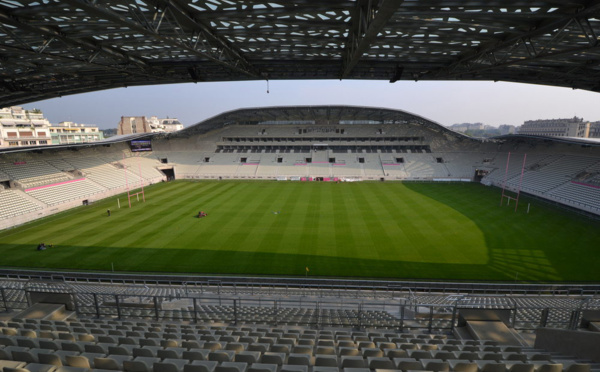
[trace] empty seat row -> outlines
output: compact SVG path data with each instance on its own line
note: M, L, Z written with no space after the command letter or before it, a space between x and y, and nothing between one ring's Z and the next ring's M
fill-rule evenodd
M425 371L442 372L454 371L459 372L590 372L590 365L574 363L565 366L561 363L540 362L536 363L507 362L499 363L492 361L479 361L475 362L457 359L445 361L435 359L419 361L413 358L396 358L392 360L374 357L365 359L359 357L345 356L340 359L330 356L319 356L313 361L310 356L303 354L291 354L286 356L282 353L267 352L260 355L257 351L253 354L246 352L238 355L219 352L214 354L208 353L198 358L186 359L140 355L135 357L122 355L109 355L98 353L80 353L73 352L53 353L46 350L30 351L13 350L11 359L3 350L1 356L1 362L9 361L33 364L44 364L56 367L68 366L77 368L111 370L138 372L166 371L173 372L184 372L185 365L201 365L204 372L218 371L220 366L236 366L239 372L258 372L258 369L267 369L271 372L281 371L284 366L298 366L307 372L309 368L313 370L325 367L337 370L352 368L371 370Z

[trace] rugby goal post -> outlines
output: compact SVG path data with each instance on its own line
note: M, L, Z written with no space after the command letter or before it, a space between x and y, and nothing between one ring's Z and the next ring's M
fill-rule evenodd
M515 203L515 212L517 211L519 200L522 183L526 161L527 156L526 152L523 157L523 161L519 181L518 186L516 192L516 196L509 195L506 187L508 176L508 172L510 160L511 153L509 152L507 156L505 175L502 188L502 193L500 205L501 207L504 203L504 199L507 198L507 206L509 206L512 199Z
M135 196L139 202L139 196L141 193L142 197L142 201L145 202L145 196L144 189L143 180L141 172L141 164L138 157L138 167L139 175L138 175L140 182L141 191L136 192L132 192L132 191L129 186L128 177L127 165L123 162L123 168L125 176L125 178L129 208L131 208L131 198ZM123 154L123 160L125 160L125 154Z

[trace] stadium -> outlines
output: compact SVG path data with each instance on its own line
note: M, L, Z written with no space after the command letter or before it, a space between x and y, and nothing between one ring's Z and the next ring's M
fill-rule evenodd
M600 143L592 140L514 135L483 140L469 137L415 114L387 108L326 105L244 108L222 113L175 133L116 136L97 143L0 149L0 251L3 257L0 284L0 365L5 372L381 372L385 371L484 372L588 372L600 370L600 290L597 253L600 209ZM468 10L451 2L342 1L330 9L320 2L297 9L286 3L204 2L120 2L110 5L84 1L59 1L39 3L8 2L0 7L3 25L1 104L8 105L121 86L206 81L306 78L508 80L598 91L596 52L597 5L576 1L565 5L539 4L534 9L517 2L508 7L473 5ZM412 35L413 40L437 37L441 25L456 23L456 33L429 44L427 53L408 54L411 58L377 52L391 46L379 35ZM256 36L254 24L277 17L276 27L289 38L275 46L272 39ZM458 18L471 22L478 39L466 32ZM491 43L482 23L496 30ZM457 39L472 49L456 52ZM510 13L507 19L489 16L493 12ZM328 39L326 44L309 42L314 37ZM144 44L149 37L157 43L152 48ZM238 18L245 11L252 20ZM23 48L28 43L44 47Z

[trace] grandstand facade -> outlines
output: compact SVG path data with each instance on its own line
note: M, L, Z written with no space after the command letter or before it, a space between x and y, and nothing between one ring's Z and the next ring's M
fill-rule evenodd
M473 139L416 115L401 111L375 108L339 106L281 107L242 109L221 114L176 133L152 136L150 151L135 152L128 139L93 145L36 148L22 151L5 151L0 154L0 197L3 201L0 213L0 226L5 228L76 206L170 178L183 179L208 179L400 181L477 182L524 192L593 214L600 215L600 145L593 142L554 141L546 138L511 136L488 140Z

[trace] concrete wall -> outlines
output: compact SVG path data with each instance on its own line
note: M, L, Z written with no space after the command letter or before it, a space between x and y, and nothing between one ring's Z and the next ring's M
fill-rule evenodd
M548 351L555 352L580 358L589 359L600 363L600 332L575 331L546 328L538 328L536 334L535 349L544 349Z

